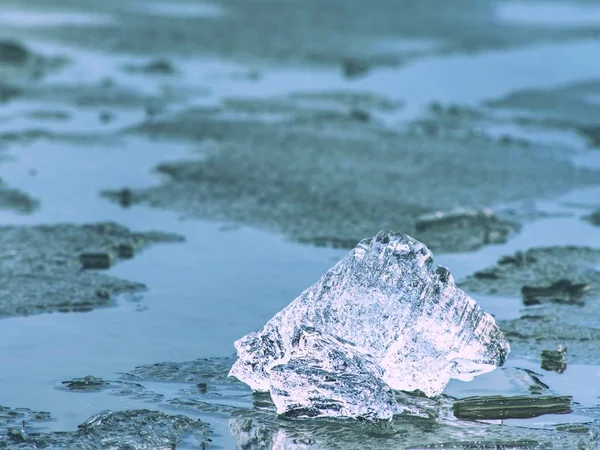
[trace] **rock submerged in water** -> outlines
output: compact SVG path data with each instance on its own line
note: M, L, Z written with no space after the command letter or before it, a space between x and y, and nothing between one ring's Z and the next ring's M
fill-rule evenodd
M238 359L229 373L258 391L269 391L279 413L299 417L347 417L388 418L397 413L417 413L408 407L404 409L393 401L392 390L420 391L429 396L439 395L451 378L468 381L503 364L509 350L509 344L491 316L483 311L472 299L456 286L447 268L433 266L432 254L425 245L403 233L381 232L375 237L363 240L317 282L271 319L260 331L251 333L235 342Z

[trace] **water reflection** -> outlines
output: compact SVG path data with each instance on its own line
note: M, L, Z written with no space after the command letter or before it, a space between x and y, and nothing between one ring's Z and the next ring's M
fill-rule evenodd
M582 425L577 428L578 432L574 432L568 427L559 432L554 429L530 430L523 428L501 426L500 422L486 423L471 421L459 421L449 417L439 420L410 417L397 418L392 421L375 423L352 420L288 420L280 418L267 411L251 410L242 410L233 414L229 421L229 428L236 441L238 449L251 450L281 450L376 449L420 449L425 448L462 449L492 449L593 448L598 442L595 428Z

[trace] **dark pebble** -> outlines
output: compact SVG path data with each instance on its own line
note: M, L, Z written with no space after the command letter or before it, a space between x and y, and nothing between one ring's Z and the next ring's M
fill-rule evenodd
M547 414L566 414L572 412L572 397L566 396L513 396L509 397L501 396L485 396L483 397L469 397L456 401L453 406L453 411L456 418L466 420L495 420L532 418Z
M362 122L368 122L371 120L371 116L369 112L361 109L354 109L350 111L350 117L354 120Z
M134 257L135 251L135 247L130 243L124 243L118 245L116 250L119 257L125 259L129 259Z
M499 278L499 276L496 272L492 271L478 271L480 272L476 272L473 276L478 279L489 279L494 280Z
M120 190L115 193L118 201L121 206L125 208L126 208L130 207L133 201L133 194L132 190L128 188L125 188Z
M342 61L342 72L346 78L354 78L365 75L369 70L369 65L366 61L358 59L352 58L347 58Z
M107 111L104 111L100 113L99 118L100 122L104 123L106 124L111 122L114 118L113 114L111 112Z
M600 210L598 210L586 217L587 220L592 224L600 226Z
M0 41L0 62L7 64L16 65L23 65L28 59L30 55L29 51L22 45L16 42L12 41Z
M111 267L112 263L112 256L107 252L88 252L80 254L79 258L82 265L84 269L107 269Z
M144 72L151 74L161 74L165 75L172 74L176 71L175 70L172 64L167 60L162 59L158 59L148 63L143 69Z

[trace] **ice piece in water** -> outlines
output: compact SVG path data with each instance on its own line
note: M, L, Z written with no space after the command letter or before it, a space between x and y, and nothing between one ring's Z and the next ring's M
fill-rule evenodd
M279 413L287 413L294 417L361 417L369 419L389 419L396 414L406 413L413 414L421 413L414 407L398 404L394 392L382 379L385 370L369 355L349 342L321 333L313 328L301 326L292 340L292 357L286 362L273 367L270 372L270 393Z
M432 255L425 245L403 233L381 232L373 238L363 240L314 284L274 317L259 332L253 332L235 342L238 359L229 373L256 390L270 391L272 383L272 369L294 358L294 340L303 326L312 327L320 332L352 343L362 353L370 356L383 370L382 380L392 389L411 391L418 389L429 396L440 394L451 378L468 381L503 364L509 349L508 343L492 317L481 309L472 298L456 287L448 269L441 267L434 268ZM349 372L355 371L355 367L348 367Z

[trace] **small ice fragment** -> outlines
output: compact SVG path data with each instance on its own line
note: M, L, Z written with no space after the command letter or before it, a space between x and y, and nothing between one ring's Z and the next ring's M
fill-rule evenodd
M229 373L259 391L271 391L280 411L294 409L290 406L296 401L305 411L306 390L318 390L318 398L343 392L343 398L353 404L351 414L362 415L360 391L353 393L345 392L348 387L355 389L357 380L369 380L364 384L378 399L369 398L362 406L369 409L369 402L381 406L387 397L386 390L378 382L382 381L393 390L419 390L429 396L439 395L451 378L467 381L502 364L509 351L508 343L492 317L481 309L472 298L456 287L448 269L441 267L434 268L432 255L425 245L403 233L380 232L377 236L362 241L312 286L270 320L260 331L251 333L235 342L238 359ZM325 372L334 373L337 386L329 385L323 389ZM319 414L331 415L332 409L310 405ZM306 342L300 345L299 337Z

